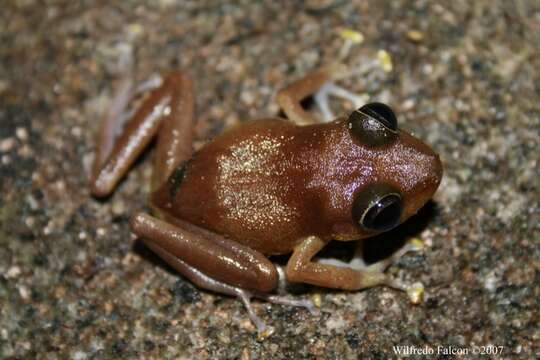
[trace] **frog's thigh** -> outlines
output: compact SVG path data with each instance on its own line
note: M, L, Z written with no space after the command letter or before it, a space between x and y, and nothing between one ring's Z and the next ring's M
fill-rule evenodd
M324 287L351 290L358 290L378 285L385 285L394 286L394 282L387 278L385 274L379 271L371 271L367 268L363 270L337 266L328 264L313 262L312 259L327 243L316 236L309 236L302 241L299 246L297 246L288 262L286 270L287 280L294 282L302 282Z
M193 226L188 229L163 221L146 214L140 213L133 216L131 220L131 228L136 235L141 237L148 246L175 269L189 278L201 287L232 295L228 292L217 289L212 285L223 283L243 289L264 292L269 292L277 287L279 277L275 266L262 254L238 243L215 234L208 236L202 231L198 233ZM197 276L197 272L181 264L185 264L203 273L205 277ZM207 278L214 279L215 283L208 282Z
M192 144L193 139L195 112L195 102L193 84L191 80L187 75L175 72L167 76L167 80L170 84L172 90L170 104L157 135L156 149L152 179L152 190L157 190L170 176L175 169L181 164L191 158L193 150Z

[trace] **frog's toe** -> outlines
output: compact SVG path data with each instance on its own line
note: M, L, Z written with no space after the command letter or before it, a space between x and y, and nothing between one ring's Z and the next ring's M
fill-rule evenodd
M330 108L329 100L329 96L332 95L332 96L350 101L354 105L355 109L360 107L367 102L369 96L357 94L335 84L334 82L330 81L323 85L315 94L314 99L322 115L324 122L328 122L335 119L334 115Z
M418 304L422 302L424 297L424 286L421 282L417 282L407 287L406 291L411 303L416 304Z
M254 295L250 292L242 289L236 288L236 295L243 303L250 319L257 329L258 335L259 340L263 340L268 337L274 332L274 328L266 325L264 321L256 314L252 306L250 301L253 296Z
M389 287L402 291L406 293L411 303L418 304L422 302L424 297L424 285L420 282L416 282L410 285L406 285L399 280L387 278L387 281L383 284Z
M382 272L384 271L397 260L403 256L407 253L412 252L417 252L423 250L423 243L417 239L413 239L405 244L404 246L387 258L370 265L366 268L370 271L375 271Z
M318 313L317 309L315 305L312 300L306 299L292 299L288 297L284 296L272 295L261 294L256 296L265 300L269 302L282 305L298 307L302 307L306 309L313 315Z
M259 292L253 292L237 288L236 295L243 303L253 324L257 327L259 341L262 340L269 336L274 332L274 328L266 325L262 319L258 316L256 314L251 304L250 300L254 297L268 302L287 306L302 307L308 310L313 315L319 313L313 301L306 299L295 299L284 296L270 294Z

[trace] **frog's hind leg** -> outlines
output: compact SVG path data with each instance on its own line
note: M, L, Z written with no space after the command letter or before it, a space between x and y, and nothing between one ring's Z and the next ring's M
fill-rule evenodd
M236 242L178 219L174 219L166 214L162 214L167 221L161 220L146 214L140 213L132 217L131 222L132 231L144 241L146 245L176 270L188 278L198 286L216 292L238 297L244 304L252 321L256 326L261 336L270 331L263 322L255 313L249 301L253 297L261 298L271 302L295 306L302 306L312 310L311 304L304 300L292 300L277 296L267 294L277 287L279 276L275 266L262 254Z
M140 102L138 107L131 113L115 110L114 105L102 125L98 142L97 153L93 168L92 178L90 182L92 195L101 197L109 195L156 134L160 132L156 157L156 163L153 180L153 188L155 188L168 177L177 165L191 156L192 132L192 124L194 109L193 93L191 80L185 74L173 73L165 77L161 83L149 83L147 87L152 89ZM124 106L133 95L125 84L120 93L119 106ZM126 116L128 118L121 134L116 139L114 133ZM166 157L164 153L173 153ZM163 161L164 156L170 161Z
M188 264L187 263L153 242L146 240L145 244L157 254L173 268L187 278L198 287L219 293L239 298L243 303L248 313L251 320L256 327L259 334L271 333L271 329L267 327L263 320L256 314L250 302L252 295L249 291L224 283L206 275L195 267Z

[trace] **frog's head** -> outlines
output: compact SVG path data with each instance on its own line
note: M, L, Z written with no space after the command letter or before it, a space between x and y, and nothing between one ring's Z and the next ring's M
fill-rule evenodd
M403 222L413 215L432 197L439 185L442 177L442 165L438 155L427 145L417 138L403 131L398 129L396 115L387 105L380 103L370 103L353 112L347 117L339 119L333 123L335 128L325 142L327 151L332 152L332 161L326 161L326 187L330 205L324 207L332 224L332 233L337 240L349 240L368 237L391 229ZM340 195L336 196L336 189L340 189Z
M352 207L352 218L362 230L380 232L389 230L401 223L417 212L434 194L440 183L442 176L442 165L438 155L427 145L415 137L398 129L396 116L389 106L381 103L370 103L355 111L349 115L347 122L350 133L357 145L372 150L372 164L376 180L361 187L356 190Z

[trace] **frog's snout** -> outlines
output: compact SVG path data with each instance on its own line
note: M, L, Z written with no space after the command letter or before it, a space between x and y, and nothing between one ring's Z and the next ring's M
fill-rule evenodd
M431 151L424 164L426 170L420 181L417 184L412 192L414 200L413 200L415 211L416 211L431 198L433 197L441 182L443 175L443 165L439 155L432 151Z
M442 162L439 155L435 153L434 154L431 160L431 168L432 166L435 182L435 188L436 190L441 182L443 175L443 167Z

